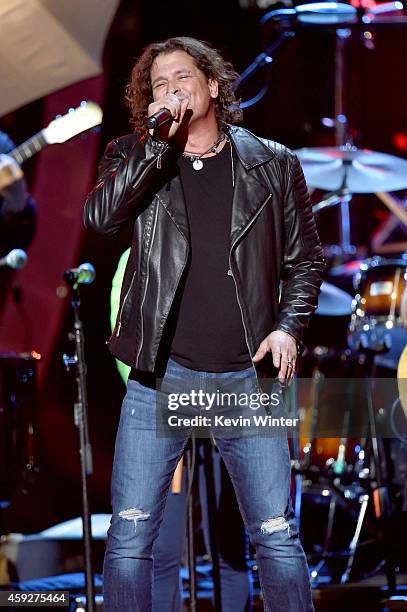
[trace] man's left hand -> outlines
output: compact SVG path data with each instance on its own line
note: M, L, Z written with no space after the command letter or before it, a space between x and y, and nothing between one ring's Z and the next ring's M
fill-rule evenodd
M20 167L17 163L11 156L4 154L0 154L0 190L4 189L23 178L23 173Z
M0 154L0 196L5 200L1 205L2 213L10 212L17 213L23 211L26 205L26 185L23 173L20 167L17 163L11 156L4 154Z
M253 358L254 363L260 362L268 352L272 352L273 362L274 366L279 370L278 375L279 380L284 386L289 384L295 371L297 355L297 347L295 339L289 334L281 330L277 330L270 333L261 343L256 353Z

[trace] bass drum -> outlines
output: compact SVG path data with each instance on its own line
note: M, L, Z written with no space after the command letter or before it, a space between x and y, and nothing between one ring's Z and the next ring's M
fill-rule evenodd
M352 310L352 296L338 287L328 282L323 282L315 316L311 320L309 327L304 338L306 349L300 363L299 378L300 435L299 460L311 466L325 469L330 467L354 463L355 445L353 440L341 441L343 430L341 423L332 423L332 408L324 403L323 394L327 384L326 379L342 379L352 376L347 336ZM331 437L328 433L331 429L338 432L337 437Z
M30 354L2 353L0 357L0 504L7 505L14 494L23 491L26 483L32 478L35 472L35 441L37 429L36 359Z

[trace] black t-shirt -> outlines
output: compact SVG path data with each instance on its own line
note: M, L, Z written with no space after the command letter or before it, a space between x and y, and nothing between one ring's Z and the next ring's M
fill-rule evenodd
M229 268L230 234L233 188L232 175L232 148L228 142L217 156L203 159L203 169L194 171L190 159L181 158L178 163L185 197L190 231L190 256L178 298L179 308L170 354L174 360L194 370L217 372L237 371L248 367L252 364L246 343L241 313L237 298L234 280L228 272Z

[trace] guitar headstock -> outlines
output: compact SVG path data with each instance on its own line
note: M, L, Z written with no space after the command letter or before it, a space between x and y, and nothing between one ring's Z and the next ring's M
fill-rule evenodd
M48 144L63 143L77 135L102 123L103 114L102 110L96 103L89 101L83 101L77 108L69 110L65 115L56 117L47 127L42 130L42 134Z

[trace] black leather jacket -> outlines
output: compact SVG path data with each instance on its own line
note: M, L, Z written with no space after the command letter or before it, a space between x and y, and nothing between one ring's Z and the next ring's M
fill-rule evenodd
M290 333L300 345L302 335L316 307L324 266L321 248L301 167L295 155L280 144L259 138L241 127L228 126L226 130L236 153L230 242L229 271L234 280L249 352L253 356L262 340L272 331L278 329ZM135 135L130 135L111 141L100 164L99 180L86 200L84 214L85 224L102 234L112 235L132 217L134 221L133 241L123 283L117 322L108 344L113 354L128 365L141 370L154 371L163 330L189 254L189 228L181 182L175 162L179 154L175 148L148 138L143 147ZM259 375L272 375L258 370L267 366L264 358L257 367Z

